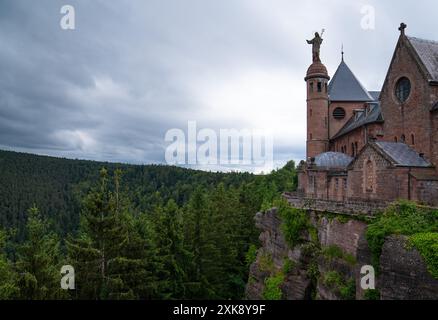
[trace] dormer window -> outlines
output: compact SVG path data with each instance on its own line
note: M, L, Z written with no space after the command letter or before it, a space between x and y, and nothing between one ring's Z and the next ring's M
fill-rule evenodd
M406 102L410 94L411 90L411 83L409 79L405 77L402 77L397 81L395 91L396 96L399 102L402 103Z

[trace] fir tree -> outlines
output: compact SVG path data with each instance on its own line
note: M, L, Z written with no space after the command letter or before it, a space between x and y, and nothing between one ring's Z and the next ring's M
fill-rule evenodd
M25 242L17 246L17 250L18 258L16 264L16 268L19 274L19 278L18 282L20 289L20 298L32 300L57 299L64 298L66 292L61 289L60 284L61 277L60 272L62 263L59 240L55 233L49 231L50 226L47 220L42 217L38 209L34 206L28 210L28 219L24 230L25 238Z
M4 251L5 246L7 237L6 236L6 232L0 230L0 300L14 299L19 297L19 289L17 285L17 275L13 269L12 263L8 260Z
M186 294L187 276L187 271L190 257L189 252L184 248L183 221L181 211L174 200L169 200L164 208L160 207L156 208L153 216L155 229L155 243L157 247L157 262L158 264L157 275L159 283L159 298L164 299L180 299L184 298Z
M135 223L120 194L120 171L115 171L113 192L108 185L108 174L105 168L100 171L100 185L87 196L81 218L81 226L77 238L68 240L67 245L69 257L76 269L77 297L83 299L130 299L139 298L139 283L144 280L144 264L143 260L144 242L137 234L135 228Z

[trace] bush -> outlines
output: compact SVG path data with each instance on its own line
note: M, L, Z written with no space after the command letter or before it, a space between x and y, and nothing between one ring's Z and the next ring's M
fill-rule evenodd
M350 300L355 299L356 289L355 283L354 279L350 279L346 281L341 274L336 271L329 271L324 275L323 282L324 285L334 290L339 292L341 299L346 300Z
M308 216L305 210L297 209L292 207L284 200L276 202L277 206L279 215L282 221L281 228L283 234L286 241L291 248L295 247L299 242L302 232L307 229L309 225L309 221Z
M342 286L344 281L343 280L342 275L335 271L328 271L324 276L323 282L327 287L334 288Z
M282 292L280 288L280 286L284 281L284 276L281 272L276 275L270 277L265 280L265 286L263 294L263 298L266 300L278 300L282 299Z
M344 284L339 287L339 289L340 295L343 300L353 300L355 299L356 291L356 287L354 279L350 279Z
M291 272L295 269L296 265L296 263L288 258L287 257L284 261L283 267L282 270L285 275L289 274Z
M404 200L402 200L391 206L372 223L368 227L366 236L372 255L373 264L377 272L379 269L379 263L382 247L387 236L394 234L406 235L409 236L417 233L432 232L438 232L438 211L432 211L418 206L414 203Z
M428 267L428 269L432 276L438 279L438 233L434 232L430 232L428 233L419 233L414 235L410 237L410 243L418 250L425 260Z
M344 254L341 248L335 245L329 245L331 246L324 247L322 250L322 254L326 257L330 259L338 258L342 259L344 255Z
M366 300L380 300L380 292L376 289L367 289L366 291L365 289L364 298Z
M256 246L252 244L249 248L246 254L245 259L246 265L249 266L256 260L257 256L257 248Z
M273 270L274 266L273 260L271 255L270 254L265 252L260 256L259 263L259 269L262 271L266 272L270 272Z
M335 245L329 245L331 246L324 247L322 250L322 254L327 258L330 260L338 258L343 260L352 265L356 264L356 258L352 255L348 253L346 253L339 247Z

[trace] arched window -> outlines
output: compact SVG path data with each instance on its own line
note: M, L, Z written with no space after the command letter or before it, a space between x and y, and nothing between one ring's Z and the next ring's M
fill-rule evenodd
M357 156L358 150L358 142L355 142L355 153Z
M396 142L398 142L398 138L396 137L394 137L394 142L398 143Z
M406 139L405 135L403 133L401 136L401 142L405 143Z
M312 133L310 133L309 136L310 140L314 139L313 138Z
M319 81L318 80L317 86L317 90L318 92L322 92L322 83Z
M414 134L411 134L411 144L414 145L415 145L415 139Z
M354 143L351 143L352 156L354 157L355 155L355 147Z
M314 86L313 82L310 82L309 86L310 88L310 92L313 92L314 90Z
M373 163L370 158L366 163L366 182L365 180L366 186L366 191L372 192L374 189L374 167Z

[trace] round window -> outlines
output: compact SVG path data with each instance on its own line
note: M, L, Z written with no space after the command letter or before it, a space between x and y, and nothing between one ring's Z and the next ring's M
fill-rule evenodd
M344 109L340 107L336 107L338 108L335 108L333 112L333 116L334 118L339 120L344 119L346 114Z
M399 102L404 103L408 98L410 94L411 90L411 83L409 79L405 77L398 79L396 86L396 96L399 101Z

